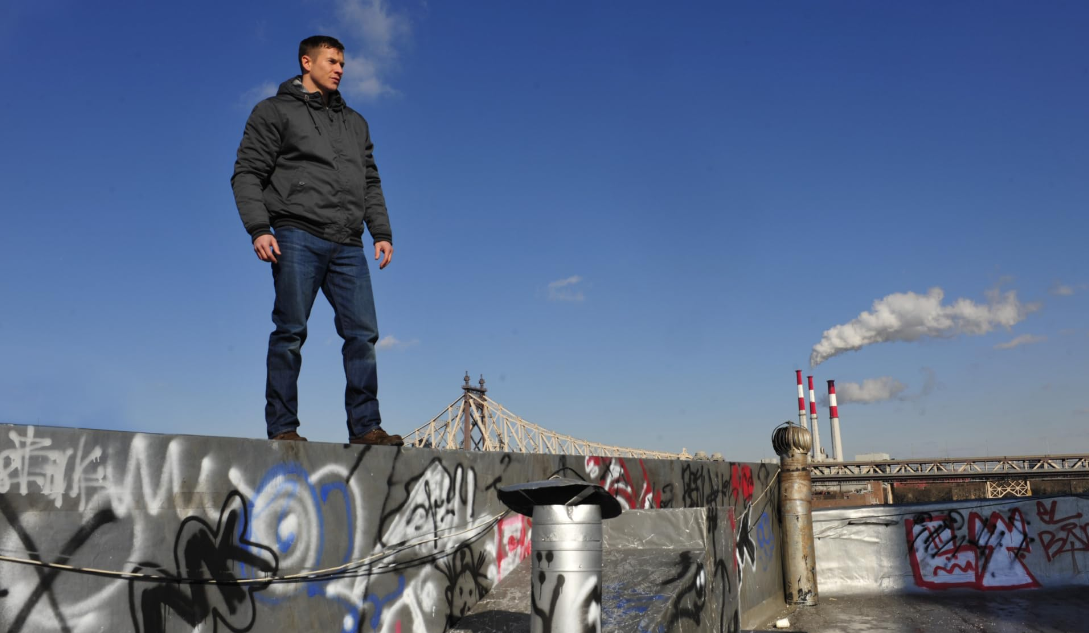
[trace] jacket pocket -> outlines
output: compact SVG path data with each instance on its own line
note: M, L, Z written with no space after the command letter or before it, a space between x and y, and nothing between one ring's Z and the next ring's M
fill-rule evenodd
M281 204L287 204L290 198L297 194L298 183L305 180L299 170L289 166L278 166L271 176L269 188Z
M305 188L305 181L297 179L295 179L291 184L286 197L285 202L290 204Z

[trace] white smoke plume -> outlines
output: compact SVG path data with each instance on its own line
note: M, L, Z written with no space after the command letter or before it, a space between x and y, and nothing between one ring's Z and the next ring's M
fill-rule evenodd
M943 304L944 294L941 288L934 287L924 295L911 292L891 294L874 302L870 311L863 312L851 322L832 327L824 332L821 340L812 349L810 363L812 368L832 357L877 343L897 341L914 341L924 338L949 338L961 335L982 335L1000 327L1009 328L1025 319L1028 314L1039 309L1039 304L1019 302L1015 291L1000 292L995 289L987 293L987 303L981 304L962 297L950 304Z

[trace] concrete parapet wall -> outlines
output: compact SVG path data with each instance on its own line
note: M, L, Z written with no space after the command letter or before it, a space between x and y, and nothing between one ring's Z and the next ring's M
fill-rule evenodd
M778 547L777 466L764 464L439 451L0 425L0 631L445 631L530 553L530 522L520 515L507 514L494 493L497 486L548 478L554 474L599 482L627 508L709 507L707 524L709 534L728 525L737 543L733 551L716 552L710 575L729 568L728 581L693 586L732 594L738 591L743 620L745 609L782 601L781 562ZM699 611L700 601L678 601L677 622L709 617ZM738 604L738 595L725 595L704 603ZM49 568L31 562L70 566Z
M822 595L951 590L988 591L1064 587L1089 584L1089 496L1065 496L1010 499L981 499L930 504L877 506L814 511L818 577Z

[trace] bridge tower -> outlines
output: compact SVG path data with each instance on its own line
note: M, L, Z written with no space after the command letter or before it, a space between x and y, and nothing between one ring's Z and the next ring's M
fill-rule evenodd
M463 421L463 450L469 451L474 449L474 444L472 436L472 429L478 424L472 418L476 417L482 424L487 424L487 405L485 381L482 374L477 387L472 386L468 371L466 371L462 388L464 393L464 401L468 406L463 407L462 413ZM481 436L487 436L487 428L480 428ZM478 416L473 416L474 408L480 408Z

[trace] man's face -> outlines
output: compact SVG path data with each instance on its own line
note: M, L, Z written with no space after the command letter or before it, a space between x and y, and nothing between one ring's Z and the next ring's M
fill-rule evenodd
M312 51L310 55L304 55L301 60L303 67L309 74L311 80L318 88L327 93L337 90L343 74L344 64L344 56L342 52L334 48L328 47L321 47Z

